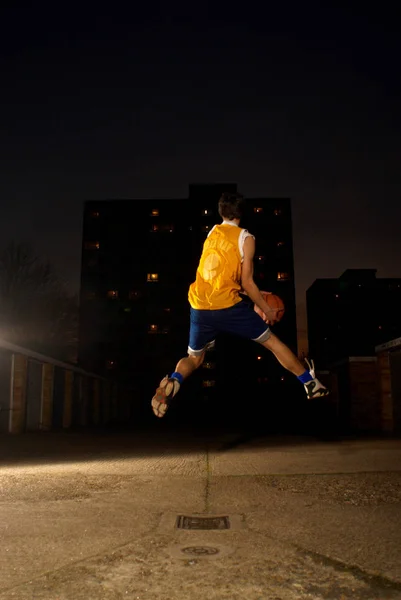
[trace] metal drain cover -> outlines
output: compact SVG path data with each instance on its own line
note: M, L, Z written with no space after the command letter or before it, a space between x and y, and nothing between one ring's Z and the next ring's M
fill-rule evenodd
M218 548L205 546L193 546L191 547L182 548L181 551L183 554L192 556L201 557L206 557L215 556L221 552Z
M178 515L176 523L176 529L193 530L229 530L231 527L230 518L227 516L216 517L212 516L192 516Z
M206 560L220 560L234 553L235 549L229 546L218 544L209 545L208 540L199 540L198 543L191 545L174 545L167 548L166 549L171 558L189 561Z
M171 530L175 530L183 535L190 533L215 532L221 535L242 530L246 528L246 524L244 515L234 514L227 515L227 513L193 513L185 512L185 508L173 513L164 513L161 517L158 529L162 534L169 534Z

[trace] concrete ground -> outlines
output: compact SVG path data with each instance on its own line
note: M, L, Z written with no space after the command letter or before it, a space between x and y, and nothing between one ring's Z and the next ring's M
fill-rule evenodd
M256 438L231 435L202 435L165 432L161 425L157 430L139 433L68 433L0 437L0 599L5 600L111 600L123 598L146 600L307 600L372 600L401 599L401 440L347 440L332 442L315 441L311 438ZM227 530L184 530L176 528L177 516L229 516L231 527Z

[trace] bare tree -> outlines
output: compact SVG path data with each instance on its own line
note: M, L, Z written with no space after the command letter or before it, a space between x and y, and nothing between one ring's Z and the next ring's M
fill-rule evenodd
M68 292L64 283L60 280L51 264L37 256L31 246L26 244L12 242L0 252L0 334L3 339L66 360L73 360L76 354L78 321L78 304L76 296Z

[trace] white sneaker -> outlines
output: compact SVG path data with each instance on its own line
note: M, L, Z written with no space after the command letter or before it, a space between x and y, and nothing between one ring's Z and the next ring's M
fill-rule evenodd
M154 413L158 418L162 418L167 411L170 402L178 392L180 388L180 382L176 379L170 378L166 375L161 381L151 402L152 409Z
M305 359L309 368L310 375L313 379L309 382L304 385L307 395L309 400L316 398L324 397L329 395L329 391L316 377L315 372L314 361L309 362L308 359Z

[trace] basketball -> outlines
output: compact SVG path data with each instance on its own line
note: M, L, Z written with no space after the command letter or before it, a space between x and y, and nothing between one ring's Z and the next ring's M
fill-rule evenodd
M270 308L274 309L278 309L277 316L277 322L281 320L284 315L285 311L285 307L283 302L280 297L270 292L261 291L262 296ZM255 312L265 320L266 320L266 315L260 310L258 306L255 305L254 308Z

